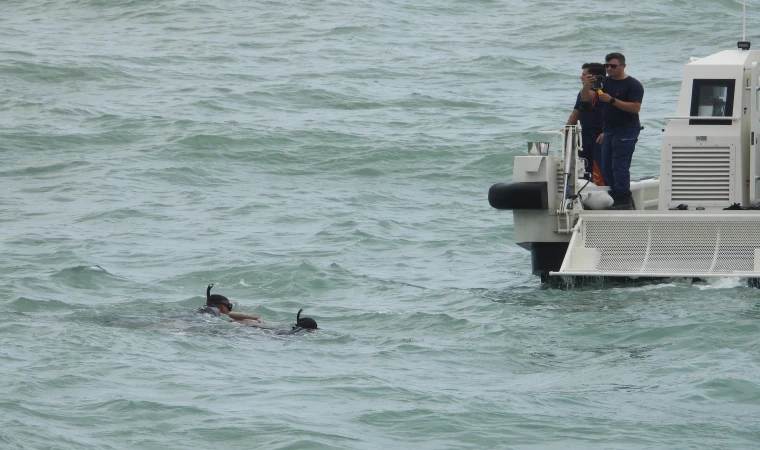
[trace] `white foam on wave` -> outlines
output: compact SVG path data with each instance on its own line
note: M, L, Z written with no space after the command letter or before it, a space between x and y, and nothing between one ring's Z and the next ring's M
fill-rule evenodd
M723 289L731 289L743 286L746 282L744 279L736 277L722 277L718 278L710 278L706 280L708 284L696 285L700 290Z

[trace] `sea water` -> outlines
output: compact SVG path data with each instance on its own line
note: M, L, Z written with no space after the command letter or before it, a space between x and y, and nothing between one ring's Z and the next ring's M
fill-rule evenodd
M512 213L489 208L486 192L493 183L511 180L512 162L542 130L558 130L566 123L580 85L580 66L616 50L627 55L627 72L644 83L643 130L634 157L632 176L658 175L663 117L674 114L684 63L733 46L741 37L741 3L734 1L428 1L183 1L32 0L0 2L0 288L0 449L206 449L757 448L760 437L760 294L735 278L696 283L682 280L621 286L601 283L547 290L531 272L530 253L514 244ZM210 282L242 312L261 316L270 328L251 328L196 314ZM320 324L317 332L283 336L300 308ZM760 5L749 3L748 23L756 24ZM760 42L752 25L746 39Z

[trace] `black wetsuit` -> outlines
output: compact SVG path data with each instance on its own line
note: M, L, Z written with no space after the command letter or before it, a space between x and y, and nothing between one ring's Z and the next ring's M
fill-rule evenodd
M285 330L279 330L274 334L281 335L289 335L296 334L300 332L311 332L315 329L311 329L299 327L293 327L293 328Z
M220 316L221 314L220 310L217 308L212 306L206 305L204 305L197 310L198 313L206 314L210 314L216 316Z

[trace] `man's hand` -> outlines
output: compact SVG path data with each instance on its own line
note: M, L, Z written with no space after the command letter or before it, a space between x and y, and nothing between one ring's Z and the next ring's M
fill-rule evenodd
M591 88L595 81L595 76L591 75L583 76L581 78L583 85L580 94L582 100L587 102L591 102L593 100L593 96Z
M612 96L607 93L602 93L600 94L599 95L599 99L605 103L609 103L609 102L612 98Z
M265 323L264 322L264 321L260 319L245 319L240 322L251 324Z
M582 80L584 89L591 89L592 85L594 84L596 80L596 76L594 75L589 75L582 77Z
M596 143L601 144L603 140L604 134L605 133L601 133L596 139Z

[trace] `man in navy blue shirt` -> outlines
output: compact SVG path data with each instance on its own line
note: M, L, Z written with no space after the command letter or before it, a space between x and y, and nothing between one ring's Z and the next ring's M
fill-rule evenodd
M575 125L579 120L581 124L582 148L579 156L587 160L586 172L594 174L594 163L601 171L601 140L597 141L598 137L602 134L603 125L602 112L602 103L594 92L591 102L583 101L579 92L574 108L567 122L567 125ZM583 63L582 68L581 81L584 81L585 77L589 75L605 77L605 70L603 64L599 63ZM593 180L593 177L583 177L589 179L600 185L597 180Z
M603 102L603 133L600 137L602 162L601 167L605 183L612 188L610 192L615 202L607 209L635 209L630 189L630 165L641 128L639 114L645 90L639 81L625 73L625 56L619 53L610 53L605 57L607 73L602 91L597 97ZM584 87L581 91L581 98L585 101L591 101L593 95L589 90L594 80L590 75L584 81Z

